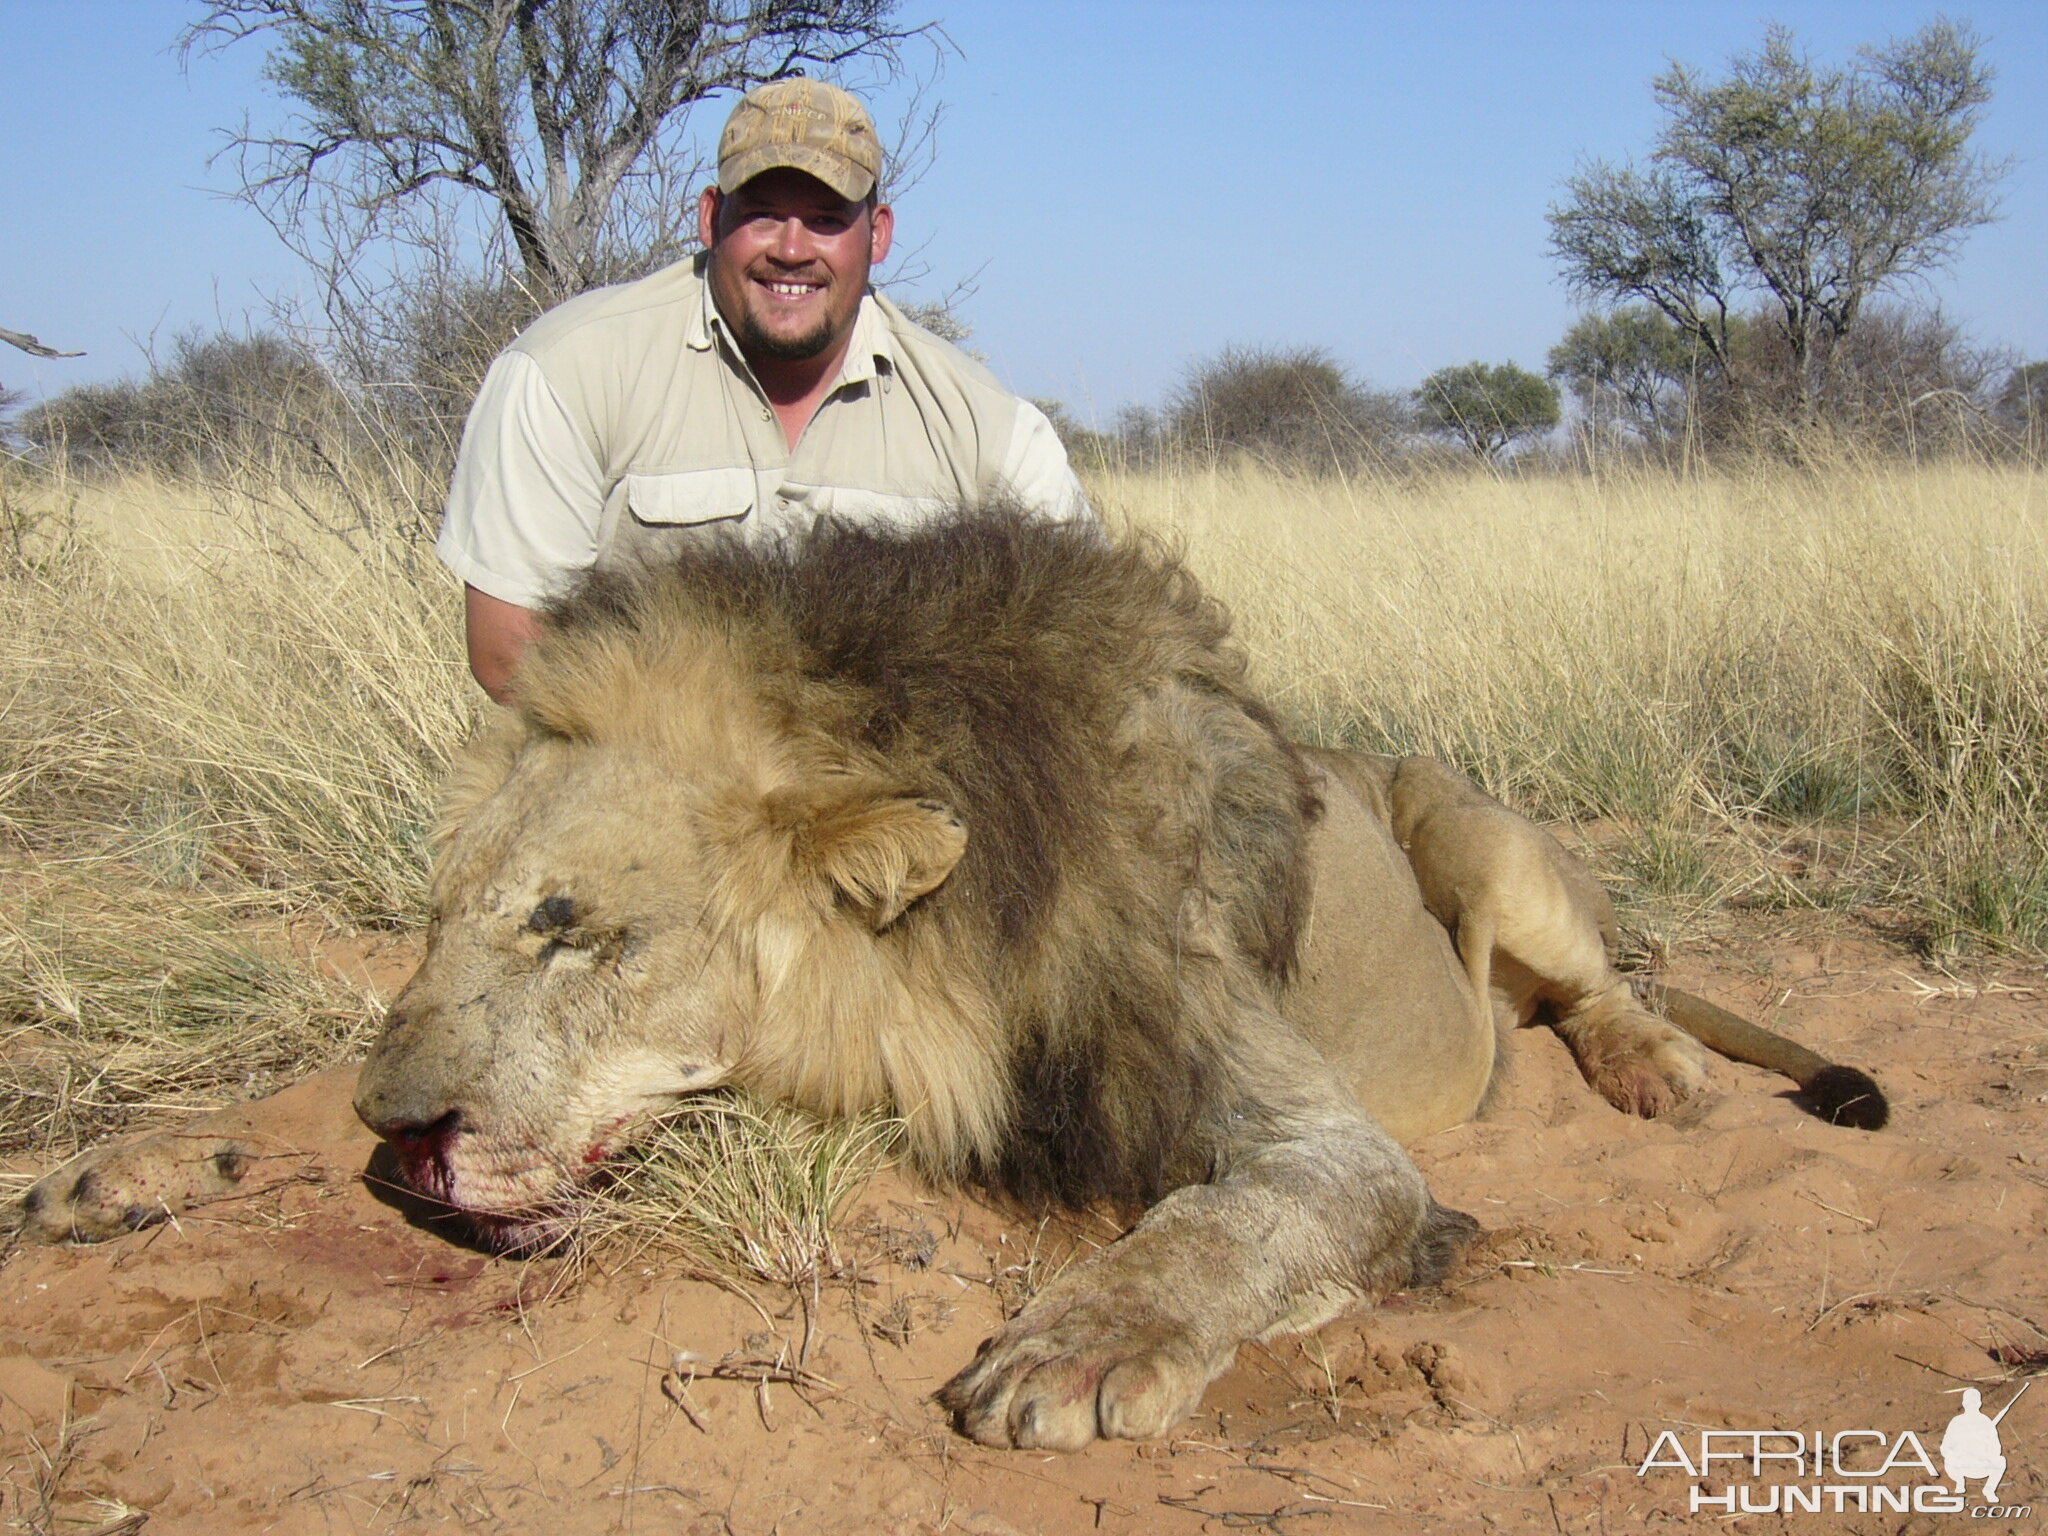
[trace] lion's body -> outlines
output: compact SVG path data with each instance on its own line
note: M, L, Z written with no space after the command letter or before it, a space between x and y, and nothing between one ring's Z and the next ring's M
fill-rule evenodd
M826 1114L891 1109L924 1173L1023 1203L1148 1207L1129 1236L1045 1289L946 1393L970 1434L993 1443L1058 1446L1162 1432L1187 1412L1243 1339L1319 1321L1361 1297L1435 1275L1470 1220L1437 1207L1399 1145L1474 1114L1494 1070L1496 1026L1550 1007L1603 1092L1646 1112L1698 1080L1698 1056L1675 1030L1632 1005L1607 956L1605 898L1562 849L1445 769L1292 747L1249 691L1223 612L1157 550L1000 514L964 514L908 535L835 527L770 551L713 543L656 572L595 578L556 611L520 679L521 709L473 745L453 777L427 957L360 1075L357 1109L391 1143L410 1182L511 1247L551 1239L583 1173L683 1092L727 1082ZM86 1236L133 1218L95 1207L121 1186L118 1157L39 1184L30 1223Z

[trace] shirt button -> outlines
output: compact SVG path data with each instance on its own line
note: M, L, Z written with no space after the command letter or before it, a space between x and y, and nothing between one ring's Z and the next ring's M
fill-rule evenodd
M767 421L772 419L772 412L771 408L764 406L761 411L761 419Z

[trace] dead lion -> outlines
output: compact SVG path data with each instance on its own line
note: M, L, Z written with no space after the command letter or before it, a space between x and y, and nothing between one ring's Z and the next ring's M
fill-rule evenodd
M557 608L520 678L521 708L471 746L453 775L425 963L397 1001L358 1082L357 1111L395 1149L409 1181L511 1250L551 1242L582 1176L684 1093L729 1083L830 1116L881 1106L904 1118L910 1156L925 1175L1031 1206L1105 1204L1143 1213L1123 1240L1045 1286L941 1394L967 1433L988 1444L1073 1449L1099 1436L1156 1437L1187 1415L1244 1340L1315 1325L1366 1297L1436 1278L1473 1222L1434 1203L1401 1144L1473 1115L1496 1067L1496 1027L1549 1010L1597 1087L1622 1107L1651 1114L1700 1083L1705 1056L1689 1036L1642 1008L1610 964L1605 895L1553 841L1439 766L1293 748L1249 689L1223 611L1157 549L993 513L956 515L906 535L830 525L767 552L714 543L657 571L594 576ZM30 1192L28 1226L47 1235L95 1235L146 1220L154 1208L123 1203L140 1166L117 1147L59 1171ZM235 1162L191 1161L195 1189L234 1178ZM223 1150L180 1137L187 1159Z

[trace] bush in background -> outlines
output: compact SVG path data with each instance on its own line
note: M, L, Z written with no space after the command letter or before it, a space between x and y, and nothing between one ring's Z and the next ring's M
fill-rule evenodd
M1149 447L1168 445L1182 453L1210 459L1244 455L1275 468L1302 470L1348 469L1388 459L1408 423L1399 402L1359 385L1323 348L1230 347L1210 359L1192 365L1156 419L1132 418L1130 424Z
M190 332L173 339L168 357L152 365L143 379L76 386L23 413L17 428L33 449L47 459L63 458L71 469L96 475L143 469L167 476L213 472L258 456L270 463L295 451L348 452L354 415L327 371L309 350L274 332L256 331L238 335Z

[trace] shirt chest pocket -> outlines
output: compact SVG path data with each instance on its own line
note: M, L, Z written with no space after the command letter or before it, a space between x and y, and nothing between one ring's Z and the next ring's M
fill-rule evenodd
M755 508L756 482L751 467L738 466L662 474L629 474L624 477L627 507L638 522L661 526L689 526L744 518Z

